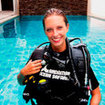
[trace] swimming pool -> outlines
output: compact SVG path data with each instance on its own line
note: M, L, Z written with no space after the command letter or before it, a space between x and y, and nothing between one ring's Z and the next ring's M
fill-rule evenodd
M22 18L18 17L11 20L5 23L0 25L0 105L25 105L25 101L22 98L22 93L24 89L24 86L20 86L17 81L17 74L19 73L20 69L22 69L27 61L31 53L39 44L48 40L43 30L42 21L43 16L23 16ZM100 104L100 105L104 105L105 99L105 93L104 95L105 89L105 21L90 17L84 16L66 16L69 20L70 27L69 31L67 35L70 38L79 37L84 41L82 42L86 43L91 55L91 64L95 74L100 84L101 91L102 95L102 100ZM30 102L27 104L30 105Z

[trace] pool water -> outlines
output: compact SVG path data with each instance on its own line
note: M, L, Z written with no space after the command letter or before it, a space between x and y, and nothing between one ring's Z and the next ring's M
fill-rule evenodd
M11 20L0 25L0 105L25 105L25 101L22 98L22 93L24 89L24 86L20 86L17 81L17 75L19 72L24 66L33 50L40 44L43 42L48 41L48 40L43 30L42 20L43 16L24 16L22 17L18 17ZM79 37L84 41L82 42L86 43L91 55L91 65L96 76L100 84L100 87L102 95L102 99L100 105L104 105L105 99L105 93L104 95L105 89L105 21L91 17L83 16L67 16L70 26L69 31L67 35L70 39L75 37ZM30 102L27 104L30 105Z

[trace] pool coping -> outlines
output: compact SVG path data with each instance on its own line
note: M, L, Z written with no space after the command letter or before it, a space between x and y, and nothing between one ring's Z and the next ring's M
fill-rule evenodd
M0 11L0 24L1 24L16 17L20 15L13 13L15 12L9 11Z
M20 15L12 15L14 16L10 16L5 18L1 20L0 19L0 24L2 24L3 23L16 17Z

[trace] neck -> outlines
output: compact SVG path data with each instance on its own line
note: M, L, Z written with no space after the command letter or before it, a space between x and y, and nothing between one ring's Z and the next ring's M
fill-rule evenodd
M54 47L52 46L53 51L58 52L62 52L66 50L66 43L62 46L58 47Z

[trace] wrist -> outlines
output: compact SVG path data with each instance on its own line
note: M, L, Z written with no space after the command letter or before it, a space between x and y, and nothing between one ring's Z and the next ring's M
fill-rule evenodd
M26 76L24 71L24 67L22 70L21 68L20 75L21 75L25 77Z
M19 84L22 85L23 85L23 82L25 78L25 75L23 75L22 70L21 70L17 77L18 81Z

